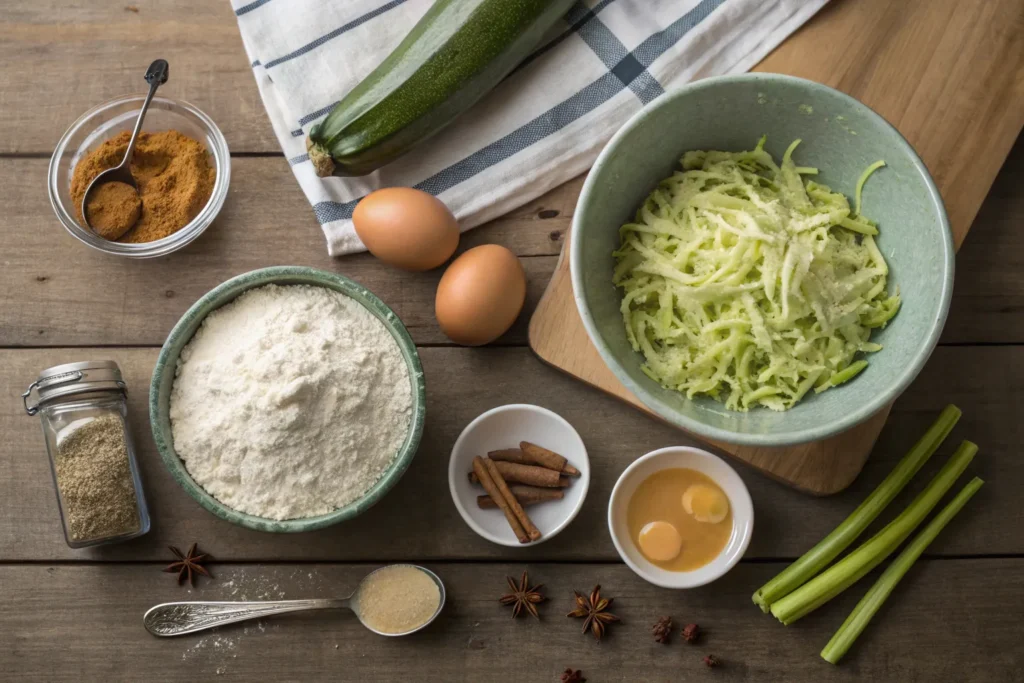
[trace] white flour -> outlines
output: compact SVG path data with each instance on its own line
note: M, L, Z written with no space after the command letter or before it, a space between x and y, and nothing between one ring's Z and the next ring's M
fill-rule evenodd
M379 320L353 299L327 288L302 285L282 286L268 285L248 292L209 315L180 355L169 406L174 446L192 477L210 494L235 510L271 519L291 519L325 514L358 498L376 482L391 463L409 431L411 416L411 386L408 369L395 340Z

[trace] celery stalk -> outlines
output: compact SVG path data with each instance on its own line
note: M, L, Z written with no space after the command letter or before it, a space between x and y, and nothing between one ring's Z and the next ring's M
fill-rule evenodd
M815 576L856 539L896 496L930 457L951 431L961 415L961 411L954 405L948 405L929 429L901 460L893 470L865 500L838 526L827 536L810 550L763 586L751 598L764 612L768 612L771 605L796 589Z
M984 482L976 476L961 490L957 496L938 513L889 566L857 605L840 628L821 652L821 657L832 664L837 664L855 642L899 582L923 552L949 522L981 487Z
M790 594L771 605L771 613L783 623L789 625L818 608L852 585L885 559L906 539L936 505L972 460L977 451L977 446L969 441L964 441L943 468L932 480L921 494L893 521L845 558Z

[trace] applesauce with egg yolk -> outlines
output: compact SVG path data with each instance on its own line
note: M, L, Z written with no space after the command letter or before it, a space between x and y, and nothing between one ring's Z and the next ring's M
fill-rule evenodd
M669 571L691 571L709 563L722 552L732 533L732 520L731 507L724 492L710 477L693 469L683 468L670 468L653 473L640 484L630 499L627 508L627 526L631 537L644 556L655 565ZM671 534L651 534L652 523L664 522L674 527L682 541L680 551L669 559L653 559L666 557L665 549L660 541ZM691 487L695 487L687 498L692 514L684 507L683 497ZM702 519L721 519L716 522L698 521ZM653 527L663 529L663 525L659 524ZM722 517L723 505L726 512Z

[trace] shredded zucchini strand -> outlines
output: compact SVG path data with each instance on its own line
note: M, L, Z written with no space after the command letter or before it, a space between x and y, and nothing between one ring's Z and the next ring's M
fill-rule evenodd
M863 188L868 178L877 170L885 166L884 160L878 160L867 167L858 180L855 187L855 202L854 215L860 216L861 212L862 198L862 194Z

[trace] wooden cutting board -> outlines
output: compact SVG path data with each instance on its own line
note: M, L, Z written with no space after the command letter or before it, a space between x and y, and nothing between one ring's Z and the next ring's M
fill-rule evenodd
M1022 0L992 0L969 2L958 0L835 0L754 69L795 75L825 83L858 98L892 122L921 154L943 195L957 246L961 245L984 198L1024 124L1024 7ZM759 448L720 443L709 444L790 485L816 495L832 494L846 488L862 469L889 413L888 407L860 425L831 439L785 448ZM569 270L567 238L555 273L530 322L529 344L542 360L652 415L611 373L589 340L575 306Z

